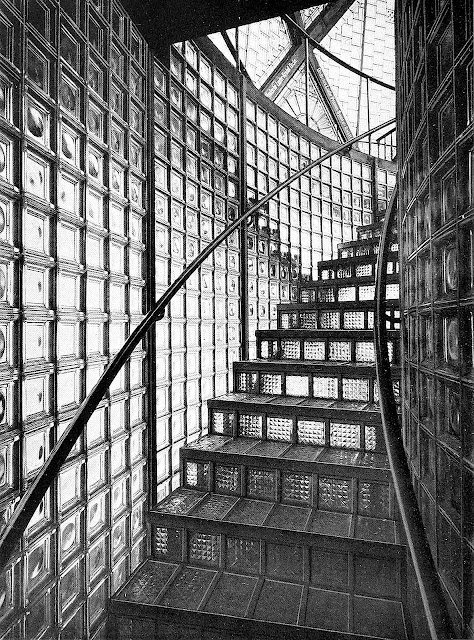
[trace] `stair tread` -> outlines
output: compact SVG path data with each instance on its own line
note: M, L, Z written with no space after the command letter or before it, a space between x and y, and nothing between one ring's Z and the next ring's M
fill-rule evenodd
M241 392L233 392L208 400L208 403L211 407L221 403L244 404L258 404L265 405L265 409L268 405L279 405L299 409L303 408L310 409L336 409L342 411L362 411L368 413L380 415L380 409L378 404L361 401L357 401L326 399L315 399L304 396L283 396L256 394Z
M366 372L371 374L375 373L376 366L375 363L367 363L338 360L312 360L274 359L270 360L261 358L258 359L235 361L234 366L241 370L251 370L256 367L261 368L274 369L276 366L284 369L303 369L318 370L329 373L332 369L337 370L357 372L357 371ZM391 367L396 371L399 367L395 365Z

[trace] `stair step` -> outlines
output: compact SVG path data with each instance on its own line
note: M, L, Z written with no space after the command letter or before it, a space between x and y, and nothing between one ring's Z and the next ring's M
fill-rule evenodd
M298 328L305 329L353 329L372 330L374 319L374 301L360 301L358 302L320 302L281 304L277 305L277 324L280 329ZM398 300L387 300L387 312L391 318L386 328L390 329L400 329L400 316Z
M371 277L366 280L359 278L349 278L308 282L298 288L299 302L347 302L374 301L375 295L375 285ZM399 277L396 273L395 275L387 276L387 282L386 295L387 299L398 300L399 294Z
M408 637L402 602L392 594L400 586L392 580L390 561L367 559L360 557L354 565L352 585L345 589L339 584L336 590L317 587L311 579L301 584L289 579L262 575L258 572L252 575L248 571L198 567L188 563L166 562L154 560L146 560L112 599L110 609L116 625L118 640L132 640L155 637L167 640L187 638L191 640L262 640L272 638L299 640L359 640L372 637L394 640L403 640ZM338 575L344 582L346 569L345 559L334 565L331 558L320 556L320 575L326 573L329 579ZM275 568L287 562L290 574L305 561L299 555L283 559L274 552L269 557ZM384 586L388 595L384 597L372 594L374 581ZM237 546L230 551L233 558L238 558L240 550Z

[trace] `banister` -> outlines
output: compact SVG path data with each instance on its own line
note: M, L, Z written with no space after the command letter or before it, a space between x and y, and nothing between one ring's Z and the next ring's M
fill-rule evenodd
M392 382L388 349L386 321L386 286L387 276L386 269L390 243L390 234L395 218L398 189L396 185L386 212L377 260L374 327L374 335L378 389L383 431L394 489L407 544L411 558L431 640L446 640L453 637L450 621L440 582L432 556L411 480L410 471L402 440L402 435Z
M323 155L290 176L242 214L231 224L227 227L189 264L149 311L108 365L88 395L81 404L77 412L54 447L45 463L23 495L0 537L0 572L5 567L16 545L45 494L84 428L108 388L137 345L155 322L163 318L165 310L172 298L214 250L238 228L248 217L294 181L335 154L342 153L355 143L394 123L394 118L355 137Z

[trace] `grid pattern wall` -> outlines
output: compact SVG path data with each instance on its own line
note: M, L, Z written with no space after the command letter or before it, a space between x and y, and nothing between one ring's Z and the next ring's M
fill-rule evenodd
M413 1L400 2L397 18L399 49L399 145L401 163L400 206L404 324L404 437L425 526L442 581L449 595L448 601L458 636L473 634L472 570L474 566L473 523L474 455L473 425L474 391L473 346L474 314L474 134L473 11L471 2L440 0L433 2Z
M232 82L191 42L172 47L169 71L156 60L154 72L154 114L156 261L156 297L160 296L193 258L239 214L239 118L240 88ZM179 450L184 443L194 441L207 427L207 410L205 404L209 398L225 394L229 389L231 364L240 356L240 238L237 230L223 246L219 247L174 299L165 318L157 327L157 398L157 461L158 500L170 490L170 481L179 484Z
M144 284L145 184L144 180L146 87L146 45L119 6L102 0L58 3L32 0L2 3L0 17L0 423L0 509L5 522L21 494L40 469L55 442L110 359L142 317ZM144 506L146 483L144 377L144 345L138 347L107 393L34 516L0 584L0 625L7 637L54 638L60 629L62 638L98 637L104 624L106 601L144 557Z

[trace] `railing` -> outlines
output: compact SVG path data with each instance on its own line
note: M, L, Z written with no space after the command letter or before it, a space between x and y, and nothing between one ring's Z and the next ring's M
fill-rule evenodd
M453 637L446 605L438 576L430 550L411 480L409 467L403 445L401 427L398 417L398 412L393 390L389 359L386 323L386 288L387 276L386 269L390 243L390 233L395 220L397 197L397 188L395 188L386 213L377 262L374 333L379 400L385 443L400 515L418 587L431 640L445 640Z
M175 281L160 298L129 337L107 367L89 394L84 400L63 434L52 450L47 460L32 483L22 497L0 537L0 571L4 568L46 492L50 486L106 391L135 348L155 322L163 318L166 307L174 296L190 277L225 239L226 239L252 214L295 180L336 154L344 152L357 142L394 123L393 119L355 137L310 163L289 177L243 213L205 248L183 271Z

